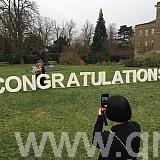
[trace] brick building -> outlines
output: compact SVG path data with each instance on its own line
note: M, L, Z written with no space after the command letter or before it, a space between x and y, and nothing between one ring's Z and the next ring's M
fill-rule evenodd
M157 2L156 9L156 19L148 23L140 24L135 26L135 54L142 53L149 51L153 51L157 53L160 53L160 2Z

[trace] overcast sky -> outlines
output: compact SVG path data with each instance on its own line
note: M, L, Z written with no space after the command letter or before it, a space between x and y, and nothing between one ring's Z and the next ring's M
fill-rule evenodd
M46 17L50 17L56 20L56 21L61 24L63 20L64 21L68 21L72 18L76 23L78 28L82 26L87 18L91 22L95 25L98 17L98 14L101 7L102 9L104 14L104 18L107 26L110 23L116 23L118 28L120 25L127 24L128 26L132 25L134 26L137 24L152 21L156 16L156 11L154 6L159 0L36 0L42 16Z

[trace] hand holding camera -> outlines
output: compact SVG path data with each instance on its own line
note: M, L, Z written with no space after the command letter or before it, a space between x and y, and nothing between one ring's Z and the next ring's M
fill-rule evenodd
M101 105L98 111L98 115L101 115L106 112L106 108L102 108Z

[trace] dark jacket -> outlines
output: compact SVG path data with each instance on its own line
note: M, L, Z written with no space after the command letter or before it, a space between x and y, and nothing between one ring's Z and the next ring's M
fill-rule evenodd
M42 74L45 74L46 70L45 72L45 67L42 67L41 69L41 73L37 73L36 76L36 80L38 76ZM40 80L40 82L41 86L45 86L44 80L45 82L45 77L41 77Z
M137 158L136 157L139 152L140 144L140 126L138 123L134 122L127 122L127 123L114 126L111 129L111 131L106 131L102 132L103 128L103 118L102 116L98 116L97 121L94 128L93 135L93 142L94 140L96 131L102 135L102 139L104 147L106 147L108 151L109 151L107 156L103 157L101 153L100 152L99 159L100 160L137 160ZM130 147L129 148L126 144L127 137L133 133L136 133L137 136L134 137L131 143ZM111 147L107 148L106 145L107 143L108 145L109 136L113 136L113 140L111 144ZM95 144L97 147L98 148L101 150L99 145ZM138 153L133 155L129 153ZM128 149L130 149L131 147L132 151ZM118 157L116 155L117 152ZM121 154L118 155L118 152L119 153Z

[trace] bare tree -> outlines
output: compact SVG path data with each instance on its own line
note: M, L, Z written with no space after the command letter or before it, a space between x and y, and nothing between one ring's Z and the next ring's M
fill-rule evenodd
M57 41L60 37L61 33L61 29L59 23L58 25L56 21L53 22L54 28L54 33Z
M71 45L73 38L74 34L75 36L76 30L75 32L76 24L72 19L70 21L66 23L66 33L68 40L69 45Z
M7 29L10 47L12 52L18 59L20 63L23 63L24 47L24 40L25 34L27 34L30 30L32 27L33 22L35 14L38 14L37 8L35 3L30 0L1 0L0 3L0 21L4 26Z
M110 54L112 54L114 49L116 46L117 32L116 24L114 23L111 24L110 23L107 29L108 40L109 50Z
M75 31L76 25L72 19L70 21L65 23L64 21L61 26L54 21L54 31L56 39L57 42L59 39L63 39L66 43L67 41L67 43L70 47L73 41L74 36L76 33L76 29Z
M41 38L42 42L41 47L39 47L43 50L45 50L45 47L51 44L51 41L55 38L53 37L54 31L54 21L52 19L45 17L40 17L39 19L38 17L38 22L36 30L38 36Z
M82 41L84 44L84 45L89 46L93 36L94 32L94 28L93 24L91 24L87 19L84 25L83 24L81 31L82 31L81 35Z
M57 34L59 35L56 35L58 39L57 40L60 38L67 39L68 38L67 33L66 24L63 20L61 27L59 27L59 24L57 29L59 33Z
M5 39L7 35L6 30L2 23L0 23L0 55L4 55L5 49Z

